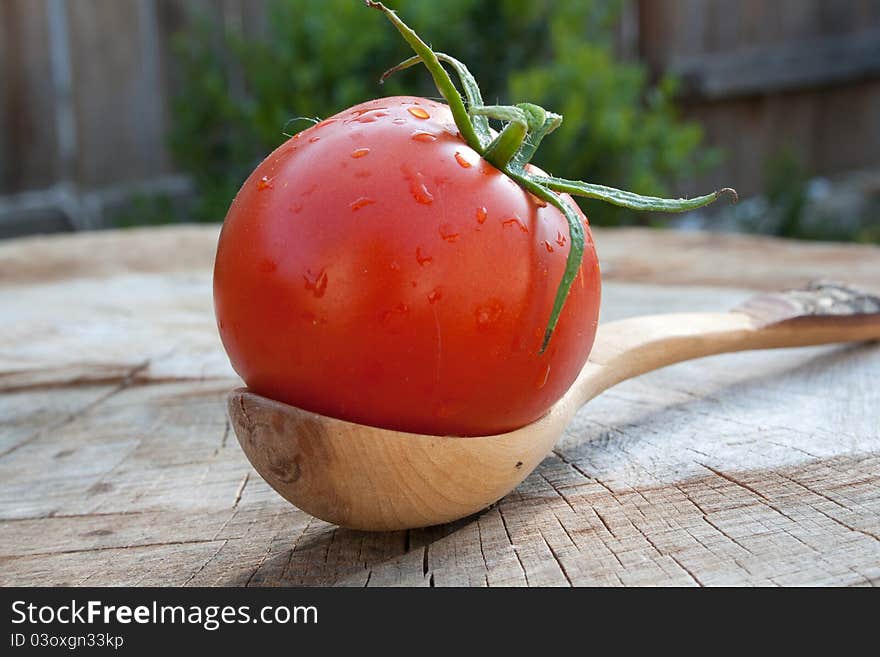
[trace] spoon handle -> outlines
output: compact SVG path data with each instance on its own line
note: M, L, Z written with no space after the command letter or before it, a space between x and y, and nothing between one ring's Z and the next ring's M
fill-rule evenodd
M591 355L576 383L579 406L619 382L668 365L700 357L743 350L817 345L842 342L880 340L880 297L842 284L822 281L811 283L802 289L757 295L728 313L679 313L631 318L600 325Z

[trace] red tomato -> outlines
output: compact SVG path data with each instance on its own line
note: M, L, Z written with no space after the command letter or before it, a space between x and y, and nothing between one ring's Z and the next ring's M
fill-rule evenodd
M428 434L470 436L505 432L537 420L569 388L587 359L597 328L601 275L588 226L584 259L546 353L538 354L569 249L569 232L563 213L535 198L485 161L461 139L446 105L420 98L391 96L355 106L300 133L281 146L257 167L233 201L221 233L214 273L215 308L222 341L237 372L255 393L319 413L363 424Z

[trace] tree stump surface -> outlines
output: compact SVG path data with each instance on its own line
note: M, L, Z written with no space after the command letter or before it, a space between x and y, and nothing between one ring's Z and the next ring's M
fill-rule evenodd
M229 390L242 384L228 364L213 323L210 274L218 227L185 226L14 240L0 246L0 585L210 585L493 586L516 585L877 585L880 575L880 345L870 344L738 353L684 363L623 383L586 405L546 461L514 492L481 514L449 525L391 533L356 533L312 518L285 502L251 469L229 428L224 401ZM627 229L594 231L605 275L602 321L646 313L732 309L755 291L794 287L814 278L838 279L880 291L880 248L801 243L762 238Z

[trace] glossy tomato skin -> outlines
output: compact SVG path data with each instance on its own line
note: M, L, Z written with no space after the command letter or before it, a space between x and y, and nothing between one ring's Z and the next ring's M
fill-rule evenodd
M567 223L558 209L543 204L478 156L460 137L446 105L419 98L393 96L358 105L294 136L261 163L243 186L229 210L220 237L214 272L215 307L221 338L236 371L254 392L304 409L358 423L425 434L469 436L502 433L537 420L569 388L587 359L596 331L600 297L600 277L594 245L584 216L587 251L547 352L538 354L570 245Z

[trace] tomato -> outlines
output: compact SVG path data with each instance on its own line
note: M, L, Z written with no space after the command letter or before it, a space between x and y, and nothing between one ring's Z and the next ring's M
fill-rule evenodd
M242 187L228 212L219 241L214 274L215 309L221 338L235 369L253 392L320 414L364 424L425 434L467 436L496 434L520 427L540 418L570 387L587 359L597 328L600 294L598 262L586 218L578 211L587 231L584 258L548 348L538 355L570 245L568 224L560 210L539 200L484 160L462 140L447 105L416 97L389 97L354 106L294 136L261 163Z

